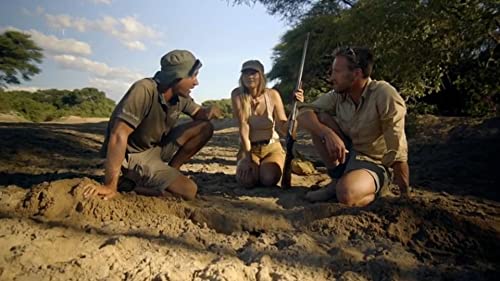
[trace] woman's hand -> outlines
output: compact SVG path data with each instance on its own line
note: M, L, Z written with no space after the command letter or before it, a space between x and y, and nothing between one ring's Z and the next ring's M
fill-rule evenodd
M295 99L300 102L303 102L304 100L304 94L303 89L299 88L294 94Z
M239 160L236 173L238 178L240 179L240 181L245 183L252 182L256 179L258 178L259 167L258 166L256 162L252 159L251 155L246 155L245 157Z

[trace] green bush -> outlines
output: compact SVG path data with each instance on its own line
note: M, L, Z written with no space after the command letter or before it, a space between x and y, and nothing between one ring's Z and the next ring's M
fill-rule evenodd
M221 99L219 100L209 100L202 103L203 106L207 106L214 105L218 106L221 110L222 114L222 118L232 118L232 106L231 99Z
M115 102L110 99L106 98L104 93L94 88L82 88L84 89L66 90L58 90L56 89L42 90L32 93L24 91L18 91L0 92L0 112L17 112L25 118L34 122L49 121L65 116L73 115L83 117L109 117L115 106Z

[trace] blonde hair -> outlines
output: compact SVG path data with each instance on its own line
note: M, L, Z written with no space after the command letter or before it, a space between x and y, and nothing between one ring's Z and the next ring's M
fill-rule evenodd
M247 119L251 114L251 98L252 98L247 87L246 88L243 82L243 72L240 76L239 81L239 88L240 90L239 97L241 104L242 116L245 116ZM263 73L259 71L258 70L259 76L259 81L258 90L257 88L258 93L264 94L266 90L267 83L267 79Z

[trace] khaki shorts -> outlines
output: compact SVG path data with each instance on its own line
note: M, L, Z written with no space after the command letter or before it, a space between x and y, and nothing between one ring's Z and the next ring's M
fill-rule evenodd
M384 166L367 160L363 157L359 155L351 148L349 153L348 158L344 164L339 166L334 169L329 170L329 175L333 178L338 179L345 174L351 171L361 169L365 170L373 177L375 184L376 188L375 192L378 196L381 190L388 189L391 179L390 171Z
M180 133L175 127L162 141L161 146L157 146L138 153L127 153L122 164L122 175L119 186L121 191L130 191L136 186L153 189L160 191L165 191L178 176L181 175L180 171L168 165L168 163L177 151L179 147L176 140Z
M284 157L285 153L279 141L272 142L274 143L263 145L255 145L251 147L251 154L252 158L256 163L260 163L262 161L261 160L274 154L277 155L281 155ZM237 159L238 161L243 158L244 154L243 150L240 149L240 150L237 155ZM283 165L282 163L281 166Z

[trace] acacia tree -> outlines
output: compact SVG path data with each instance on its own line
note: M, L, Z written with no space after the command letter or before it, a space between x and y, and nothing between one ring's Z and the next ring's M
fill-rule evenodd
M6 87L9 84L20 84L20 77L25 80L30 80L32 76L41 72L36 63L41 63L43 58L42 49L35 44L31 39L29 35L14 31L7 31L0 35L0 88Z

